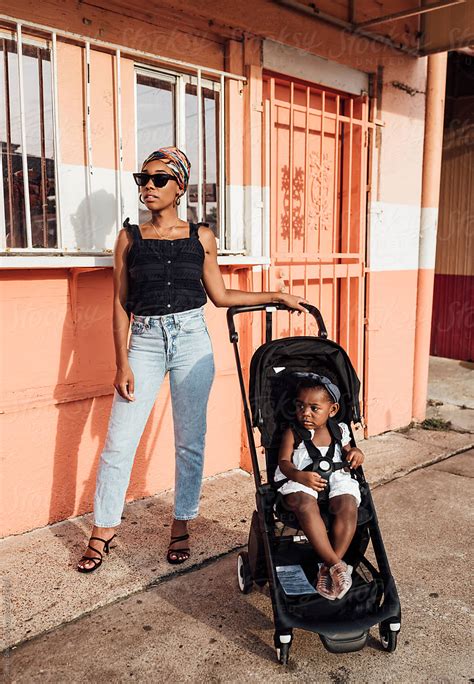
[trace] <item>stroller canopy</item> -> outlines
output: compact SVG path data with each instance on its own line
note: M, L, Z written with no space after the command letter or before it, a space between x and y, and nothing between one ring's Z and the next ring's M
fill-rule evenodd
M250 368L249 398L252 415L252 425L260 430L262 447L275 448L280 442L283 426L295 418L294 402L296 385L300 379L292 375L296 371L314 372L326 376L339 387L341 393L340 408L334 419L340 422L361 421L359 402L360 382L348 356L343 348L331 340L316 337L303 336L284 338L268 342L257 349L252 358Z

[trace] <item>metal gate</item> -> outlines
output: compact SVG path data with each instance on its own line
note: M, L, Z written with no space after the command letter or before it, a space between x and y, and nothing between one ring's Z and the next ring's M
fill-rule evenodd
M358 97L339 93L273 74L265 74L264 82L265 140L265 184L270 190L270 248L271 264L266 285L271 290L282 289L305 297L322 312L330 338L341 344L348 353L361 381L364 377L364 298L368 144L368 102L366 96ZM315 334L315 324L312 318L278 311L274 336Z

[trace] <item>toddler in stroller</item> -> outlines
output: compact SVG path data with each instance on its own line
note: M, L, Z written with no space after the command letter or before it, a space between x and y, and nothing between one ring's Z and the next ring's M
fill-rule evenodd
M278 487L283 507L293 512L307 538L323 562L319 564L319 572L316 588L319 594L330 600L340 599L348 592L352 584L351 573L353 568L342 560L349 547L357 527L357 509L361 501L359 482L346 470L341 468L332 472L323 470L322 475L313 469L314 463L296 425L292 424L283 432L274 479ZM358 447L351 447L348 426L342 422L337 424L331 420L339 411L340 389L326 377L313 373L308 373L299 382L296 388L295 413L296 422L304 430L309 430L311 443L316 447L316 455L340 464L344 455L346 468L356 468L364 461L364 455ZM330 535L326 532L326 526L319 509L318 498L329 498L329 510L333 518Z

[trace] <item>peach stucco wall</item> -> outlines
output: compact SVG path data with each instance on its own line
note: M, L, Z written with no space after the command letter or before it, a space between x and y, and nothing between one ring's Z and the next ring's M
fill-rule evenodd
M112 289L111 268L84 273L78 277L74 324L67 272L56 270L1 272L0 316L4 333L2 341L2 463L0 508L1 536L24 531L92 510L96 468L105 437L113 392L115 365L111 322L112 308ZM225 309L218 309L209 302L205 310L214 350L216 374L209 402L205 468L205 477L237 467L240 463L241 404L235 369L233 350L226 334ZM168 379L165 379L138 449L127 500L143 497L174 486L174 453L172 421ZM239 288L240 273L224 275L228 287Z

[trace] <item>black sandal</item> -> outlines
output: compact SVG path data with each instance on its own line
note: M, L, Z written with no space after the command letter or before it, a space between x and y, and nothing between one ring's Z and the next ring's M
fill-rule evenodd
M102 563L103 558L103 554L97 549L88 544L88 548L93 550L100 555L100 558L96 557L92 557L83 555L79 562L85 560L94 562L94 567L88 568L82 567L78 565L77 570L85 573L92 572L98 568ZM101 538L95 537L91 537L89 541L94 540L98 540L104 542L103 551L107 554L109 554L109 545L116 535L115 533L109 540L105 540Z
M189 559L190 555L190 547L185 547L187 548L173 550L168 548L167 561L171 564L180 564L184 562ZM189 538L189 533L181 536L175 537L171 537L171 540L169 546L174 543L179 541L183 541ZM185 558L171 558L172 553L173 555L181 554L185 554Z

